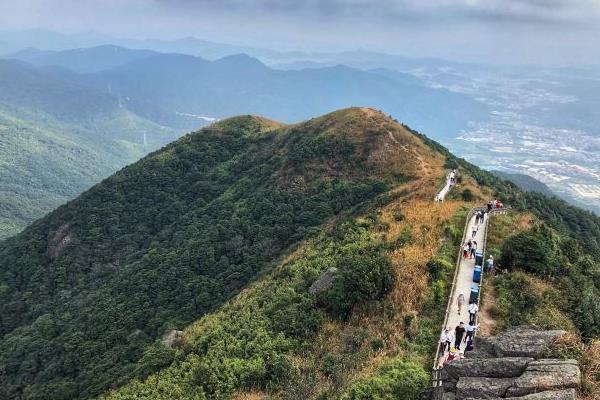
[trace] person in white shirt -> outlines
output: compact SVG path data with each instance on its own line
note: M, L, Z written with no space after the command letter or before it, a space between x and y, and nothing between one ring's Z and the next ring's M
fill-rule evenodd
M473 337L475 333L479 328L479 325L475 325L475 322L471 321L465 328L466 332L466 340L467 342L472 341Z
M469 319L469 323L473 322L474 323L475 323L477 314L479 309L477 304L475 303L471 303L468 307Z
M442 354L444 354L447 350L449 351L450 350L451 342L451 335L450 330L446 328L447 329L443 330L440 336L440 343Z
M472 238L475 238L476 235L478 230L478 226L477 225L473 225L472 228Z
M493 273L494 262L493 255L490 255L487 261L486 262L486 271L491 273L492 271Z

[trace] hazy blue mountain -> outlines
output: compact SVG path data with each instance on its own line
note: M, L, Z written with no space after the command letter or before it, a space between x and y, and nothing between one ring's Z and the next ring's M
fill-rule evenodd
M537 192L545 195L551 197L556 195L552 191L547 185L532 177L526 174L516 173L495 170L491 172L495 175L511 182L518 186L521 190L531 192Z
M189 37L171 40L121 38L95 33L80 33L66 34L45 30L14 30L12 31L0 31L0 55L10 54L28 48L36 48L44 50L66 50L99 46L111 44L132 49L150 50L169 53L173 52L204 57L210 59L217 59L229 55L240 53L246 53L266 59L287 59L308 57L308 54L299 52L282 52L269 49L215 42Z
M0 238L10 236L59 205L69 200L110 174L178 137L178 132L147 120L120 106L118 99L106 93L71 82L64 81L34 68L14 62L0 60L0 180Z
M148 57L156 54L156 52L148 50L135 50L113 45L103 45L90 48L83 48L58 51L45 51L32 48L28 48L12 54L5 57L24 61L35 66L58 66L67 68L75 72L83 73L96 72L116 67L140 58Z
M392 77L379 72L370 72L339 65L332 67L285 71L270 68L255 58L243 54L230 56L215 61L179 54L159 54L154 56L139 59L113 69L85 75L83 79L89 84L119 96L128 108L145 117L162 123L164 119L156 120L156 109L172 113L221 118L238 114L260 114L288 122L295 122L337 109L355 105L366 105L380 109L420 130L426 131L438 138L452 136L465 127L469 120L486 118L488 110L485 106L469 97L444 90L429 88L412 76L398 73Z

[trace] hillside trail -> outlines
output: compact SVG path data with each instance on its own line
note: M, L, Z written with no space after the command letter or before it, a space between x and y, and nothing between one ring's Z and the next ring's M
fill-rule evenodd
M454 184L453 179L456 175L456 173L453 169L452 171L449 171L446 177L446 181L445 185L436 195L434 201L444 201L446 196Z
M428 176L432 173L430 164L427 162L419 152L414 149L410 149L409 144L403 144L394 137L392 131L387 130L388 135L393 142L399 146L402 150L407 152L410 151L414 154L419 164L419 168L420 168L422 176Z
M467 309L473 283L473 275L475 267L475 258L464 258L461 251L461 257L456 274L447 315L444 327L453 330L462 322L468 325L469 317ZM485 251L484 247L486 238L486 233L490 214L484 214L484 221L476 225L476 216L474 213L470 218L463 236L463 243L471 239L476 241L478 245L477 249ZM462 312L459 314L458 298L461 294L464 296L465 302L462 308ZM472 235L472 226L478 227L475 236Z

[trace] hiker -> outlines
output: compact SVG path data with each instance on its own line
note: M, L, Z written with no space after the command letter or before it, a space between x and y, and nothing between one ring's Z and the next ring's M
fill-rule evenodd
M478 226L477 225L473 225L472 228L472 238L475 238L476 235L478 230Z
M479 325L475 325L475 323L474 321L470 321L468 325L467 325L465 329L466 331L466 341L467 341L471 340L472 342L475 333L479 327Z
M492 201L488 202L487 207L489 213L492 209L492 202L490 202Z
M474 258L477 248L477 242L475 241L473 241L471 245L470 252L470 258Z
M468 309L469 317L469 322L473 322L473 324L476 320L476 317L479 310L478 305L474 302L470 304L469 305Z
M465 303L465 298L464 294L460 293L457 299L458 311L458 315L461 315L462 309Z
M468 258L470 249L468 243L465 243L463 247L463 258L466 259Z
M451 348L449 354L445 358L443 361L442 367L443 366L444 366L453 361L453 360L460 359L460 354L457 350L455 347Z
M485 264L485 271L493 274L494 264L494 262L493 255L490 255L486 261Z
M449 351L451 346L450 330L447 328L442 331L442 332L440 336L440 347L443 355L446 351L446 347Z
M460 351L460 347L463 341L466 331L464 324L464 322L460 322L460 323L455 329L455 348Z

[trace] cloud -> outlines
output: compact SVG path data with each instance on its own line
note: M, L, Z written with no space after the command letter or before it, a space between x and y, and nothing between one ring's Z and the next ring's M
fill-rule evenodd
M600 34L600 0L22 0L16 1L0 0L0 29L19 28L43 28L66 32L95 31L112 35L142 38L173 38L185 36L196 36L209 40L288 50L345 50L364 48L416 56L434 56L473 61L560 62L564 59L582 62L598 62L600 54L596 41Z
M524 22L565 22L580 23L600 17L600 0L306 0L302 1L294 0L153 0L156 4L188 12L195 10L215 10L229 12L267 13L286 15L351 18L359 19L372 17L399 18L403 19L414 18L421 20L453 19L490 20Z

